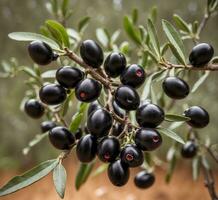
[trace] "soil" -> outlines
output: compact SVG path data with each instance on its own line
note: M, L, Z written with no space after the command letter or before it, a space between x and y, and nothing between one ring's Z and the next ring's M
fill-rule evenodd
M74 181L76 172L78 165L73 163L73 161L66 161L68 162L63 164L65 165L68 173L67 187L65 196L64 200L146 200L197 200L210 200L207 189L205 188L203 179L201 176L198 181L194 182L191 178L191 172L187 170L187 166L178 168L175 173L171 182L167 185L164 180L165 171L158 169L155 174L156 174L156 181L153 187L149 189L145 190L141 190L135 187L133 183L134 174L136 174L138 170L132 170L131 172L132 176L127 185L123 187L119 188L112 185L109 183L106 172L94 178L90 178L85 185L81 187L80 191L76 191L74 188ZM2 200L58 200L60 199L57 195L53 186L51 174L47 176L47 177L29 187L10 195L0 198ZM2 185L6 182L13 176L22 172L10 172L5 171L0 173L0 184Z

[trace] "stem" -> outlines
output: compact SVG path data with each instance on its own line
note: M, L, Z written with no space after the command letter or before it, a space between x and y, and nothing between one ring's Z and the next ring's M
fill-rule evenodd
M211 199L212 200L218 200L218 196L217 196L215 188L215 182L213 174L211 169L208 169L207 166L206 168L204 164L201 164L203 170L205 181L205 185L208 189Z

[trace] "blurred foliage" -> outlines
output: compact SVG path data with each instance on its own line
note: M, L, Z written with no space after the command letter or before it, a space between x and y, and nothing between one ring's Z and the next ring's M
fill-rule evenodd
M123 30L123 17L131 12L134 7L139 10L140 16L138 20L138 24L146 25L146 18L150 9L156 4L158 12L158 18L156 21L158 30L160 30L161 23L160 19L165 18L173 23L173 14L179 14L185 21L190 22L201 19L205 2L193 0L176 1L172 0L163 1L159 0L147 0L143 1L137 0L110 0L106 1L96 0L71 0L72 16L68 22L68 26L75 28L80 20L87 16L91 18L89 27L84 33L84 38L90 38L97 39L95 35L95 31L97 27L108 28L112 33L120 29L120 36L118 42L119 43L128 37ZM17 167L21 160L24 167L28 162L33 161L44 160L55 155L55 150L45 141L39 144L40 148L34 148L27 157L23 158L22 150L28 143L28 141L40 132L39 124L40 120L33 120L27 117L20 109L20 102L22 101L26 87L23 81L25 74L13 79L0 79L0 108L2 111L2 115L0 115L0 128L1 132L0 137L1 142L0 151L1 163L0 168ZM46 9L44 0L23 0L19 3L15 0L0 0L0 11L1 23L0 42L3 49L0 55L0 60L7 59L7 60L13 56L17 57L21 65L32 65L31 59L27 56L27 52L22 43L17 43L16 46L14 42L8 39L7 34L14 31L22 31L39 32L38 28L43 24L45 19L50 17ZM204 84L197 92L186 99L190 105L194 104L198 104L206 108L211 116L211 124L205 129L201 130L202 134L206 131L214 143L218 143L217 129L215 125L218 124L217 113L216 107L218 90L216 86L218 82L217 77L217 72L214 72ZM213 44L216 53L218 46L217 34L212 30L217 26L218 15L210 20L202 34L201 40ZM97 38L101 38L104 33L104 29L97 29ZM133 11L132 15L134 16L135 21L137 21L137 13ZM192 42L187 42L188 49L191 49ZM70 118L76 111L69 111ZM158 35L161 41L164 34ZM45 68L56 68L54 65ZM155 11L152 17L156 18ZM134 62L134 56L131 61ZM181 135L183 130L180 130Z

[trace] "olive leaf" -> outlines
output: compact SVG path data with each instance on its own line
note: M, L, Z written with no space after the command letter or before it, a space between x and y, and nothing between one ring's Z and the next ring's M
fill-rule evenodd
M104 47L108 47L110 40L110 38L106 32L105 29L101 28L97 28L96 31L96 36L99 41Z
M46 26L56 40L66 47L70 47L70 43L68 34L66 30L63 25L62 25L56 21L52 20L48 20L45 22Z
M150 39L151 44L155 51L156 55L160 58L160 47L157 35L157 32L152 21L150 20L152 19L148 19L147 26L147 28Z
M91 18L88 16L86 16L80 20L78 24L78 28L79 32L83 32L86 28L87 27L89 22Z
M167 135L165 136L169 137L174 140L182 144L185 144L184 140L176 133L169 129L165 128L160 127L162 128L157 128L158 131L162 134Z
M175 152L172 156L172 159L170 160L167 172L165 179L166 183L169 183L171 181L172 177L174 171L176 166L177 160L177 158Z
M190 33L191 33L191 31L188 23L185 22L179 15L175 14L174 13L173 18L178 28L185 32Z
M21 41L34 41L36 40L44 42L49 45L52 49L59 51L60 51L59 45L53 40L43 35L35 33L27 32L13 32L8 35L8 37L14 40Z
M162 23L163 29L168 39L171 44L171 49L173 49L173 52L176 57L180 59L177 59L184 65L186 65L185 52L185 50L184 45L179 33L178 32L171 23L165 20L162 20Z
M131 20L130 20L128 16L125 16L123 20L124 28L129 37L138 45L141 45L141 40L139 30L136 29L133 24Z
M41 76L41 77L46 79L51 78L55 78L56 74L56 70L49 70L47 71L42 73Z
M30 170L26 172L22 175L21 176L17 176L13 178L6 184L0 189L0 196L8 195L28 186L38 181L44 177L48 174L57 166L59 161L56 159L52 159L54 160L49 160L42 163Z
M76 176L75 185L76 190L79 190L81 186L85 183L89 176L94 166L94 162L88 164L82 163L81 163L78 171Z
M138 9L136 8L135 7L132 11L132 20L133 24L136 24L138 20Z
M92 173L92 177L98 176L100 174L107 170L108 166L108 164L102 164Z
M69 128L70 131L74 133L79 127L85 114L86 109L88 105L87 103L81 103L79 107L79 109L74 115L72 118Z
M193 180L197 181L196 180L198 179L200 171L200 158L201 157L197 156L192 160L192 172Z
M66 171L64 167L60 162L54 169L53 174L53 183L54 181L55 188L59 196L63 199L65 194L66 182L67 176Z
M196 81L191 91L191 93L193 93L202 85L209 75L211 73L208 71L206 71L204 75L199 78L197 82Z
M73 91L71 91L67 98L64 102L61 109L61 114L63 117L67 114L70 103L73 99L74 98L75 90Z
M170 122L179 121L189 121L190 119L190 118L183 115L172 114L170 113L166 113L165 116L165 120Z

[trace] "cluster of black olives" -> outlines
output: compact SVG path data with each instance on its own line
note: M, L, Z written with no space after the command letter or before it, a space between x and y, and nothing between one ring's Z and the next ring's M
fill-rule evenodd
M84 163L92 162L96 156L103 162L109 163L108 170L108 176L110 180L114 185L119 186L126 184L129 178L129 168L140 167L144 161L143 151L152 151L158 148L162 142L162 137L156 128L164 121L165 115L163 109L157 105L153 104L148 101L140 102L140 98L136 89L142 85L147 77L143 67L137 64L127 65L126 58L122 53L114 52L108 55L104 62L104 55L100 46L94 40L87 40L81 43L80 54L84 62L94 69L99 69L103 63L104 71L110 79L120 78L121 85L115 89L112 102L113 110L119 117L123 118L128 111L135 110L135 118L140 128L136 130L130 126L127 131L133 133L133 140L126 144L121 144L119 138L120 134L124 131L125 124L120 123L115 121L111 113L107 108L100 105L97 100L101 93L102 85L99 81L88 77L79 67L66 66L59 68L56 73L56 83L47 84L42 87L39 92L40 101L35 99L28 100L25 105L25 110L28 115L34 118L39 118L44 114L45 110L44 105L57 105L64 102L68 94L68 90L75 89L75 95L79 101L90 103L87 114L87 122L84 136L82 129L78 129L75 133L71 133L66 127L60 126L51 121L46 121L41 124L42 133L49 131L49 137L50 141L57 149L64 150L70 150L76 143L76 151L78 159ZM165 79L162 84L163 90L168 97L175 99L184 99L189 93L189 85L183 80L177 77L170 76ZM48 64L58 57L47 44L39 41L35 41L30 44L28 49L31 57L35 62L41 65ZM213 55L213 48L207 44L200 44L192 49L190 56L190 61L193 67L201 67L209 62ZM195 128L204 128L209 122L209 116L206 110L198 106L194 106L187 109L183 114L191 119L186 123ZM140 171L135 178L135 185L141 188L148 188L154 183L155 179L154 175L145 171ZM188 141L182 148L181 155L186 158L190 158L196 155L197 151L197 145L192 141Z

